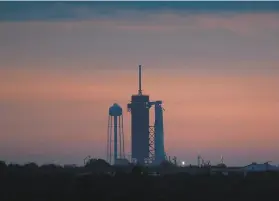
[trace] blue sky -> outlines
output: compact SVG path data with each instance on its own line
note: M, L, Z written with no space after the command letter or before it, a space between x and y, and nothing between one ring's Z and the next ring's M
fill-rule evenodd
M15 2L0 2L0 21L14 21L37 20L77 20L97 18L105 18L111 16L115 16L124 11L137 11L137 14L143 14L141 15L168 12L174 12L179 15L183 15L191 13L191 14L196 13L227 13L264 12L279 12L279 3L274 1L266 2L188 2L155 2L149 1L151 2Z

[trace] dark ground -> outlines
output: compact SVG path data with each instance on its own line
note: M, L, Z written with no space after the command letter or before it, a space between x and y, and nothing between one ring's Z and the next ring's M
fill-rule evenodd
M258 173L249 174L245 177L241 174L235 174L226 176L222 175L218 175L210 176L205 170L204 174L193 176L186 173L182 173L160 176L148 176L148 170L138 166L132 167L124 173L124 169L111 167L103 162L99 163L93 163L84 167L61 167L53 165L47 165L38 167L36 164L28 164L23 166L15 165L7 165L4 163L0 163L0 201L72 201L95 200L129 200L133 201L154 200L185 200L194 201L205 200L220 201L264 200L279 200L279 174L274 172ZM115 176L106 175L101 172L116 171ZM163 166L161 169L172 168Z

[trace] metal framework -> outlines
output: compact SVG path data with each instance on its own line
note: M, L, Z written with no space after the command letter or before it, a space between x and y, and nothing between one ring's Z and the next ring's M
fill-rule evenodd
M165 160L164 141L163 111L165 110L161 107L162 101L149 101L149 95L142 95L142 84L141 80L142 76L141 71L141 64L139 67L139 80L138 95L132 95L132 100L127 106L128 112L131 112L131 121L132 155L132 159L134 159L138 162L147 164L154 163L159 163L163 160ZM155 108L155 120L154 125L150 126L149 123L149 110L153 105Z
M155 126L149 126L149 159L152 161L154 161L155 157Z
M159 164L164 160L166 160L166 155L164 149L164 137L163 118L163 113L164 109L161 104L162 104L162 101L152 101L154 102L149 102L149 107L155 106L154 107L155 111L155 119L154 126L149 126L149 151L150 149L149 160L150 160L155 164Z

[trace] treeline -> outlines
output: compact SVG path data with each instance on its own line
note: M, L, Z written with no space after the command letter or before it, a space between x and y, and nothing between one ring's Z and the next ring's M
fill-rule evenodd
M279 188L279 174L270 172L249 174L245 177L241 174L237 175L230 175L226 176L221 174L211 175L207 172L197 175L192 175L185 173L171 174L167 174L159 176L149 176L150 169L143 167L131 164L128 170L123 167L115 167L111 166L102 160L90 160L84 167L48 165L39 166L34 163L24 165L6 164L0 161L0 201L19 201L23 200L32 201L68 201L99 200L111 200L115 199L120 200L140 201L159 200L189 200L187 201L196 200L232 201L253 200L278 200ZM161 164L162 168L170 168L171 165Z

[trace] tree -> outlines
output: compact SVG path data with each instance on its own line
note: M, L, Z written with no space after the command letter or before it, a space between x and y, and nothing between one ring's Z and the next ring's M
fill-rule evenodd
M108 164L105 160L101 159L90 159L86 162L85 167L95 172L101 173L102 171L102 173L107 172L109 171L111 167L110 164Z
M4 161L0 161L0 170L5 169L7 166L5 162Z
M143 168L141 166L137 165L133 167L132 172L133 175L138 175L136 176L141 175L143 174Z
M39 167L38 166L36 163L32 162L30 163L28 163L24 165L24 167L29 169L31 170L35 170Z

